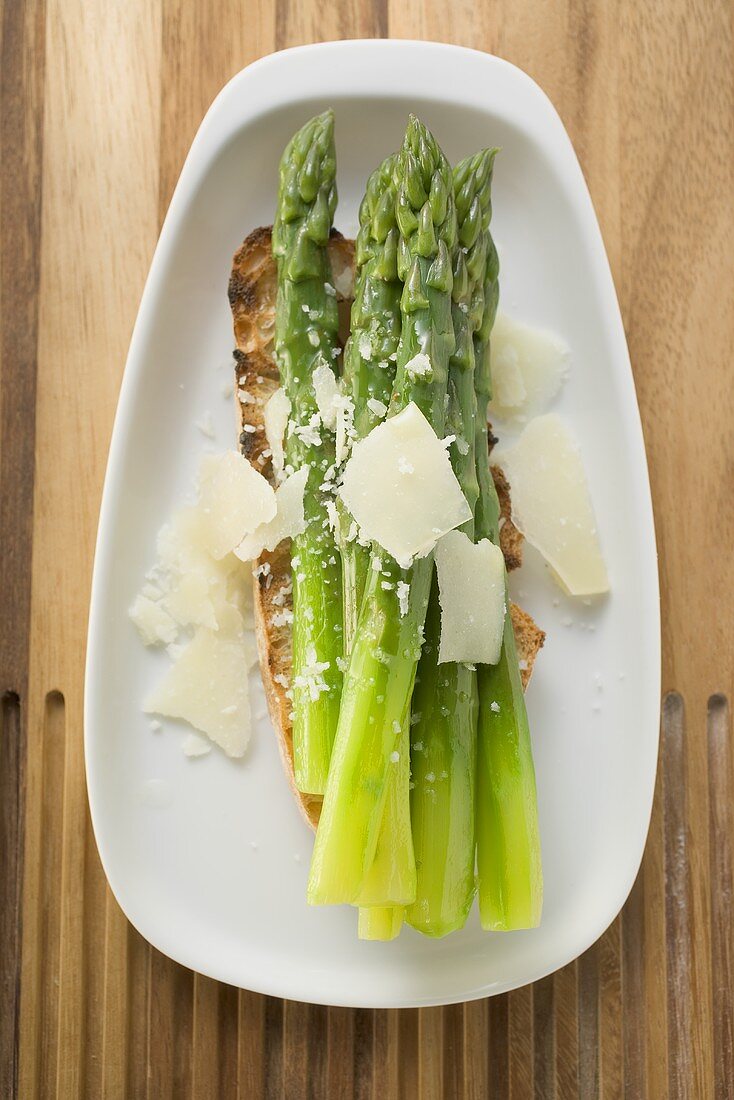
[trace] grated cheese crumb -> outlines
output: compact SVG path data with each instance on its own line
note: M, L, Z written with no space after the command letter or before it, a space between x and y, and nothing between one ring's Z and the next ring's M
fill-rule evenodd
M398 581L396 590L399 603L400 614L401 618L407 614L409 607L409 601L410 587L405 581Z

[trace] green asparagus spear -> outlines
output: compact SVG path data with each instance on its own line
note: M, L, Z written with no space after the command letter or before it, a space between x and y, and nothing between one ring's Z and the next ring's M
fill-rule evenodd
M359 909L358 930L358 937L362 940L390 941L397 937L401 929L403 921L403 909L399 906L392 907L379 907L363 908Z
M357 901L360 906L402 906L413 902L416 892L416 875L411 827L409 789L410 779L410 737L407 721L400 734L391 761L386 786L386 795L374 858L365 875Z
M484 929L506 931L535 927L540 923L543 887L534 767L529 729L507 593L502 655L497 666L481 665L478 671L479 711L478 738L477 858L480 917ZM485 286L485 304L481 327L475 339L476 357L475 375L478 405L476 454L480 496L476 514L476 535L499 543L499 504L490 469L487 430L487 406L492 393L489 360L489 339L497 308L499 263L492 242Z
M397 272L397 229L395 207L396 196L394 178L398 156L391 154L369 178L359 214L360 227L356 242L355 292L351 313L351 334L344 353L344 385L354 404L354 424L356 439L364 438L385 416L393 388L401 323L400 304L402 285ZM353 539L342 539L342 563L344 612L345 656L350 654L369 563L370 549ZM349 517L344 517L342 527L347 532L351 524Z
M360 228L356 243L355 293L351 315L351 334L344 353L344 386L353 399L355 438L362 439L385 417L394 382L401 323L400 303L402 287L397 270L397 247L396 198L394 176L398 157L391 155L369 178L360 211ZM379 917L377 907L411 900L415 892L415 872L410 825L408 787L410 776L407 731L400 764L389 771L388 790L375 856L358 901L375 909L372 916L360 914L359 933L364 938L394 938L402 922L402 908ZM351 651L370 558L370 549L353 539L341 541L346 657ZM347 532L351 524L349 517L342 517L342 530Z
M324 792L338 716L342 677L338 664L343 652L341 577L337 550L327 519L325 474L334 461L334 437L320 424L311 375L317 366L326 363L333 370L336 356L338 318L335 298L325 288L331 277L327 248L336 202L333 113L329 111L309 121L291 140L281 159L277 210L272 237L278 275L275 333L275 356L291 406L292 427L286 443L286 464L295 469L309 465L309 474L304 499L306 530L293 540L293 666L292 673L294 764L296 784L301 791L316 794Z
M383 554L381 570L369 569L355 640L346 677L330 772L311 867L307 900L314 904L355 902L374 857L393 753L407 718L421 644L433 569L433 555L420 559L407 571ZM402 324L395 386L389 411L394 414L414 400L439 435L444 431L448 362L455 345L451 312L452 266L456 245L456 219L451 170L435 139L417 119L411 116L397 166L398 271L405 284L401 300ZM414 374L409 364L420 351L428 356L432 370ZM409 584L407 611L402 615L397 583Z
M417 901L405 912L407 921L426 935L441 936L463 926L474 898L476 737L478 702L475 670L462 663L437 664L440 635L440 610L435 577L426 624L426 637L414 689L411 747L412 778L411 811L417 872ZM452 466L473 511L479 495L475 455L477 401L474 383L475 358L473 337L481 322L491 208L491 183L495 149L486 149L462 161L453 172L460 248L454 265L453 310L456 348L449 365L449 430L456 437L450 448ZM472 538L473 519L461 528Z

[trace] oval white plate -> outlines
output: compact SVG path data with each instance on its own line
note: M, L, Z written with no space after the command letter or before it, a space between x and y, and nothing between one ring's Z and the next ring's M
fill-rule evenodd
M97 844L113 891L132 924L161 951L197 971L232 984L281 997L341 1005L399 1007L454 1002L506 991L560 968L590 945L613 920L631 888L640 862L651 810L658 741L660 674L658 578L648 476L634 387L615 291L590 198L568 136L548 99L527 75L495 57L451 46L389 41L320 44L270 56L240 73L222 91L201 125L176 188L146 286L126 366L106 476L93 581L86 684L85 740L89 795ZM498 144L493 225L502 260L502 303L509 312L562 334L573 349L573 372L557 406L581 441L612 584L612 596L594 608L562 598L530 549L515 592L549 634L528 695L537 771L546 887L544 917L539 930L509 934L483 934L474 914L464 931L437 942L406 930L390 945L358 942L355 913L347 908L309 909L304 899L311 838L294 807L267 719L257 722L246 759L233 763L216 751L195 762L183 757L177 727L153 735L140 703L166 658L143 649L126 612L155 556L155 534L189 485L206 441L193 425L205 409L213 414L218 449L236 445L232 403L221 396L233 343L226 291L232 253L252 227L272 222L279 154L294 129L329 104L336 109L340 201L336 225L351 236L367 173L399 143L409 110L430 125L452 162L485 144Z

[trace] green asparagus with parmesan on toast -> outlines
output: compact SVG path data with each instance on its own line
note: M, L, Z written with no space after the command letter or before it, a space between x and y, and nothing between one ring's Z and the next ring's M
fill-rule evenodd
M360 938L394 940L404 923L431 937L461 929L478 892L482 925L493 930L532 927L541 920L542 884L532 752L523 692L544 637L528 615L510 602L505 572L519 564L522 537L512 521L509 485L491 462L487 407L491 391L490 346L499 288L497 253L490 233L492 172L497 150L488 147L463 159L453 171L434 135L412 115L401 145L367 179L355 247L332 228L337 204L333 114L326 112L303 125L283 153L273 229L253 233L236 255L229 290L238 346L237 385L259 393L259 402L239 405L244 454L275 487L302 471L301 532L256 557L255 600L262 674L284 764L299 804L316 834L306 896L312 905L347 904L357 907ZM450 594L463 569L477 593L477 614L465 615ZM285 409L276 439L276 400Z

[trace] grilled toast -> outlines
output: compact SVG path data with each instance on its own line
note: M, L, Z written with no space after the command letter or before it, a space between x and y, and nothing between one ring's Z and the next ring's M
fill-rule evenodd
M234 256L229 286L229 298L234 324L237 425L241 452L259 472L272 481L273 470L264 428L263 407L280 384L279 373L273 355L277 272L271 253L271 227L261 227L250 233ZM296 800L307 823L314 829L318 823L322 798L299 792L294 781L291 705L287 694L291 669L291 630L283 611L291 611L290 544L283 541L273 552L262 553L253 571L256 630L261 670L271 719L275 728L283 764ZM332 276L340 312L340 338L343 344L348 334L353 282L354 244L333 230L329 246ZM515 604L510 607L524 688L529 681L536 657L546 637L530 616ZM512 523L510 511L510 488L500 468L492 467L501 509L500 542L508 571L517 568L522 562L522 536Z

